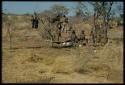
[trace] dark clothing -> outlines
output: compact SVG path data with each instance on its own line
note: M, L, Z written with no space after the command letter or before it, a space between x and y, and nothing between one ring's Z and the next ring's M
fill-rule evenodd
M37 18L35 21L35 29L39 28L38 27L39 22Z
M38 27L39 22L37 18L34 19L33 17L32 22L32 28L33 28L37 29Z
M32 28L35 28L35 19L32 19Z

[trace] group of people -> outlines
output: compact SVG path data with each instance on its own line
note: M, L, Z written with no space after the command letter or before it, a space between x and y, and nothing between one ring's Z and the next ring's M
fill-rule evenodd
M75 30L73 30L72 26L70 27L68 27L69 22L68 17L67 17L64 15L58 14L60 15L57 15L54 19L53 17L52 23L56 23L58 30L58 41L60 36L61 38L61 32L65 32L68 33L66 32L71 31L70 41L75 45L78 43L84 45L86 42L84 30L82 30L78 38L78 35L77 37Z
M67 26L69 21L67 16L66 18L66 16L62 14L58 14L57 16L52 19L52 23L56 23L56 27L62 32L66 31L67 33L68 28L67 30Z
M69 20L68 22L68 17L66 17L66 16L62 14L58 14L57 16L53 17L51 23L55 25L57 29L57 34L58 42L59 40L62 35L61 36L62 32L67 32L68 30L68 24Z
M75 47L78 42L80 45L86 45L86 40L84 30L82 30L78 38L78 35L77 37L75 30L72 30L71 38L71 42L75 44L74 45Z
M84 30L82 30L79 37L76 36L76 34L75 30L72 30L72 26L71 28L70 26L68 30L68 26L67 26L69 22L68 17L67 17L64 15L58 14L55 18L51 18L53 19L49 21L52 21L49 23L53 23L51 24L56 23L56 26L58 30L58 34L57 32L58 36L58 40L60 36L61 38L61 32L62 32L66 31L64 32L71 31L72 31L71 36L71 42L74 43L78 43L79 41L80 44L84 44L84 42L86 39L85 40L85 35ZM39 20L37 15L35 12L34 15L32 17L32 28L33 28L37 29L39 24Z

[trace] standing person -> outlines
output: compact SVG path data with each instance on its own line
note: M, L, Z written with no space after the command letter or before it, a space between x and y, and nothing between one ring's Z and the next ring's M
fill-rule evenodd
M39 28L38 27L39 21L37 17L35 17L35 29Z
M31 19L32 23L32 28L33 28L37 29L38 27L39 22L38 17L35 11L33 16L32 14L32 21Z
M94 30L92 30L90 34L90 35L92 39L93 46L96 46L96 34Z
M78 42L78 39L76 35L75 30L73 30L71 36L71 41L74 47L75 45L76 47L76 43Z
M31 20L32 24L32 28L35 28L35 19L33 15L32 14L32 19Z
M67 32L68 19L65 15L64 15L60 17L60 22L62 29L62 31L66 31Z
M64 26L66 30L66 33L69 29L68 28L69 21L68 17L65 17L65 26Z
M85 40L85 35L84 30L82 30L80 36L80 44L84 45L86 42L85 43L86 38Z

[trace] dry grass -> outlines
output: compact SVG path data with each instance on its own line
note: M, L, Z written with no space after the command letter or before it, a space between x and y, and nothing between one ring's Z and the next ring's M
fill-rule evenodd
M11 26L15 27L13 28L12 39L12 47L15 48L11 50L11 53L9 49L9 39L7 34L7 30L5 30L9 27L4 23L3 22L2 35L2 55L2 82L5 83L123 83L123 30L119 29L113 29L109 30L109 35L108 33L109 39L110 37L108 44L103 47L97 47L95 48L90 46L86 46L79 48L80 47L74 48L62 48L60 49L56 48L52 48L50 47L51 43L44 41L41 37L41 36L37 30L33 30L30 26L30 22L24 22L22 17L18 17L17 21ZM91 29L91 26L86 25L86 29ZM83 25L82 23L81 25L77 25L79 28L84 26ZM29 19L28 16L27 19ZM19 22L21 23L16 23Z

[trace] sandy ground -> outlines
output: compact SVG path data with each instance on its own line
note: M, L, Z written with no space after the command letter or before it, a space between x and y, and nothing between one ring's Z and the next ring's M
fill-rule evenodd
M100 47L94 48L90 46L86 46L79 48L60 48L62 49L56 48L51 48L51 44L49 42L42 39L38 31L34 29L34 30L27 26L29 25L23 22L23 25L12 27L13 28L12 35L12 48L14 48L10 50L9 47L10 47L9 38L7 30L7 26L3 26L2 31L2 82L5 83L123 83L123 30L121 29L114 29L109 30L109 37L110 39L107 45L103 47Z

